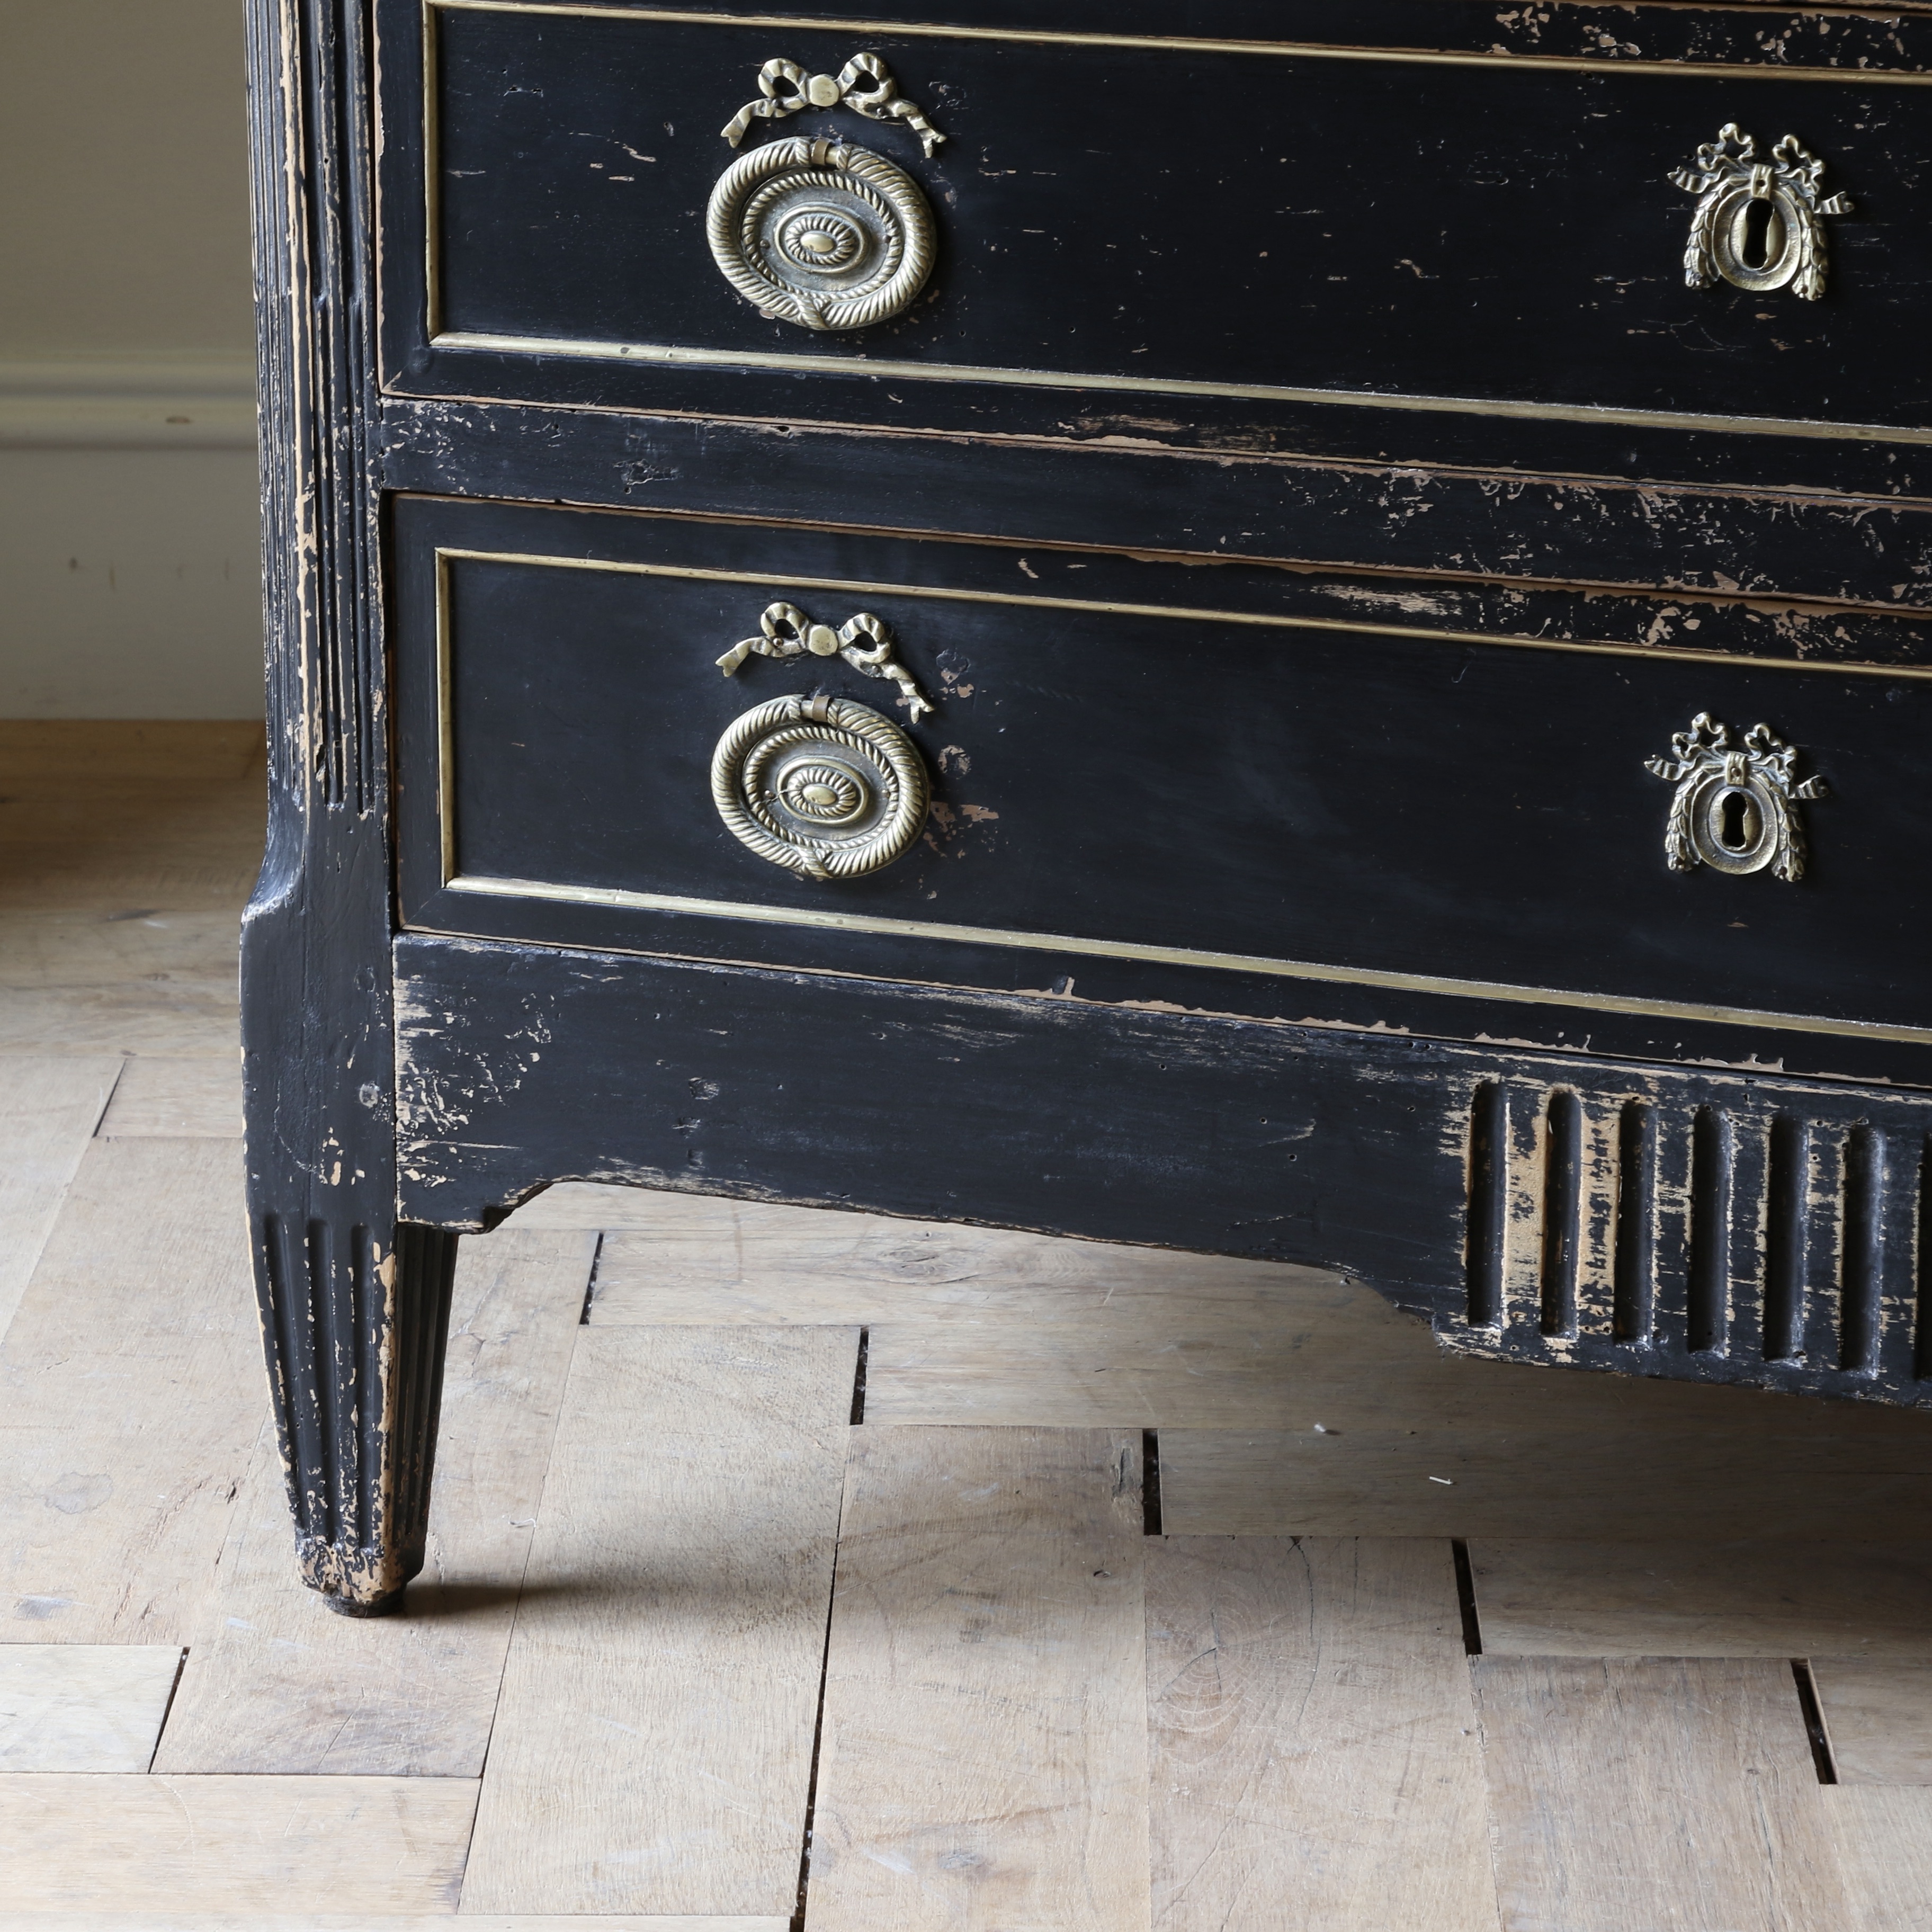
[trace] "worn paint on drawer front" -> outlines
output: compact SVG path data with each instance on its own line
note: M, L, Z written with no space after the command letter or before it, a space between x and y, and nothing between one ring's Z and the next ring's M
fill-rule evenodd
M652 408L668 364L710 362L717 412L743 410L746 369L836 373L858 363L896 383L965 380L1035 391L1034 428L1064 434L1071 387L1181 410L1198 389L1275 404L1342 395L1593 418L1796 421L1932 434L1932 376L1916 346L1932 277L1932 231L1920 218L1932 137L1932 89L1910 71L1851 79L1828 56L1717 12L1700 16L1697 68L1647 64L1599 33L1599 60L1468 58L1467 50L1161 45L1172 21L1130 8L1112 35L914 33L695 20L624 8L436 4L395 0L382 9L389 164L384 202L389 376L408 390L544 400L570 392L555 363L586 356L608 364L598 400ZM824 334L763 320L718 274L704 236L706 196L733 154L718 133L774 55L835 74L859 47L876 48L948 138L929 160L909 132L840 110L754 124L746 147L805 132L855 142L908 170L934 207L940 266L909 313L855 334ZM1668 178L1732 120L1755 135L1760 154L1793 132L1856 206L1828 223L1832 260L1823 300L1685 286L1683 260L1694 200ZM902 419L897 409L842 393L847 419Z
M404 905L418 927L467 931L478 894L497 898L508 936L557 944L583 938L564 910L596 908L611 944L812 965L833 931L848 968L897 972L903 942L925 946L928 978L972 980L975 944L1198 969L1195 1004L1239 1010L1229 973L1346 980L1422 992L1695 1017L1714 1010L1779 1032L1923 1034L1924 911L1907 886L1932 833L1926 763L1932 676L1543 644L1364 621L1335 628L1210 599L1215 581L1174 565L1114 566L1107 600L1083 593L1077 560L1057 559L1052 582L970 546L664 519L412 500L397 512ZM735 716L775 696L821 690L889 711L893 691L833 659L751 660L727 680L715 661L780 598L837 626L862 608L884 619L938 714L907 726L934 776L936 803L923 842L883 872L818 884L763 861L728 834L710 797L711 748ZM1799 748L1798 776L1822 775L1829 795L1802 808L1810 853L1800 880L1670 869L1664 842L1672 788L1646 767L1704 711L1742 732L1762 720Z

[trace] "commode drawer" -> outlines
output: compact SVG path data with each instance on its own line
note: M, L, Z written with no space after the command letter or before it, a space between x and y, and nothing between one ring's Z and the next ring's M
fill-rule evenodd
M1233 1010L1232 980L1318 980L1664 1016L1764 1017L1774 1028L1927 1036L1922 862L1932 832L1932 686L1924 672L1606 647L1292 614L1290 574L630 514L404 499L394 506L404 911L414 928L975 983L988 954L1090 960L1130 992L1136 962L1198 974L1190 1004ZM1270 1012L1318 1011L1309 992L1277 985Z
M1932 114L1924 65L1932 27L1769 36L1777 9L1628 9L1562 57L1495 8L1351 8L1349 46L1302 40L1260 40L1252 8L1224 40L1190 19L1184 83L1169 14L1130 5L1104 32L820 26L503 0L383 0L386 379L404 392L662 406L667 382L712 370L718 410L745 409L747 372L878 379L764 397L756 410L860 422L925 420L899 385L969 380L1030 395L1042 430L1060 434L1069 410L1156 395L1280 403L1339 396L1658 421L1786 422L1932 431L1932 370L1918 350L1932 244L1922 211Z

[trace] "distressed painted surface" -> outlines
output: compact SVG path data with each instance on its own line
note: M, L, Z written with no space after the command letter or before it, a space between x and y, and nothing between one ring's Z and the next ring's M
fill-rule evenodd
M957 532L1020 545L1090 545L1172 556L1184 562L1278 561L1503 585L1568 583L1726 600L1739 596L1921 611L1932 608L1932 466L1910 452L1886 452L1883 463L1857 470L1855 450L1738 436L1660 440L1630 430L1598 445L1586 426L1555 425L1544 473L1510 473L1529 466L1538 426L1510 424L1507 447L1447 448L1440 467L1377 460L1394 431L1382 424L1354 460L1316 460L1302 454L1190 453L1154 434L1103 436L1072 448L995 438L969 446L940 435L886 436L867 442L834 427L763 422L692 422L468 401L386 402L382 475L392 488L910 531ZM1354 427L1323 418L1289 446L1356 458ZM1822 465L1816 488L1790 487ZM1588 465L1592 476L1550 474Z
M314 109L335 94L352 98L362 28L352 6L308 13L290 0L254 0L249 8L270 712L270 832L261 881L244 917L243 1035L249 1202L265 1346L304 1578L344 1607L365 1610L393 1598L421 1559L452 1241L396 1226L392 1102L393 1042L386 953L390 929L381 647L370 581L378 512L363 437L374 404L367 328L367 158L359 130Z
M1760 1038L1703 1006L1679 1018L1485 1004L1421 984L1216 982L1189 966L902 946L889 934L800 957L717 922L648 933L561 908L541 932L513 905L494 944L401 941L429 904L410 816L430 795L417 722L396 718L386 552L397 494L647 512L755 535L749 572L784 575L808 538L850 578L868 544L936 537L977 587L1286 617L1393 664L1388 638L1446 654L1602 646L1686 724L1680 698L1719 679L1771 680L1778 724L1808 750L1837 692L1831 807L1843 842L1820 828L1816 888L1901 838L1916 863L1922 734L1904 730L1932 667L1932 418L1918 318L1932 274L1916 207L1932 91L1932 23L1923 9L1802 16L1784 8L1213 0L1190 32L1232 40L1299 40L1297 60L1201 47L1112 51L1046 44L1010 0L954 0L945 35L888 38L956 140L927 176L946 264L930 304L806 382L777 373L434 347L418 272L415 0L250 0L268 622L272 832L243 943L250 1213L274 1394L309 1580L347 1608L389 1603L419 1558L456 1231L484 1226L506 1203L558 1178L604 1178L1321 1262L1426 1310L1450 1345L1529 1359L1916 1400L1924 1345L1918 1210L1932 1044L1853 1031ZM571 63L607 30L644 45L635 23L503 14L452 16L446 134L484 142L446 264L446 326L466 302L541 334L659 320L725 355L778 340L717 279L701 248L668 246L720 165L719 116L774 50L701 17L647 30L718 52L694 63ZM1093 882L1151 876L1168 758L1126 722L1243 724L1252 652L1176 673L1132 703L1088 673L1094 697L1076 724L1029 697L1019 658L937 664L943 705L1030 706L1028 769L1125 745L1096 788L1119 796L1084 868L990 787L997 724L976 736L952 716L922 890L1030 869L1070 903ZM1686 209L1665 176L1730 112L1739 86L1768 142L1789 120L1864 212L1844 218L1826 300L1813 305L1682 285ZM1846 999L1920 1020L1918 952L1831 913ZM623 182L566 148L676 69L663 152ZM1532 700L1507 679L1487 707L1514 741L1585 742L1604 716L1578 677ZM718 721L680 708L607 766L701 768ZM880 377L892 358L1085 371L1101 389ZM1159 893L1183 946L1239 894L1208 868L1160 873ZM1415 764L1363 705L1316 721L1398 790ZM568 786L530 814L564 861L610 824ZM1422 803L1432 823L1495 796L1487 740ZM1490 927L1498 958L1564 874L1527 865ZM1576 925L1525 970L1535 988L1574 990L1594 955ZM1058 31L1162 33L1154 10L1068 0ZM1360 951L1442 951L1429 922L1390 910ZM1254 384L1281 394L1132 394L1122 377ZM1366 84L1417 110L1322 125ZM569 88L548 98L502 82L549 61ZM1430 869L1450 909L1470 884L1461 855ZM530 275L530 249L562 248L572 274ZM656 250L649 275L616 275L626 248ZM1385 876L1388 854L1360 842L1361 879ZM1450 68L1400 58L1415 49L1471 57Z
M1932 1400L1932 1324L1920 1311L1918 1206L1932 1100L1747 1075L1514 1053L1395 1036L1316 1030L795 974L422 939L398 947L403 1204L412 1218L478 1228L549 1180L583 1180L827 1204L1333 1268L1428 1316L1446 1346L1512 1359L1914 1402ZM1801 1126L1814 1148L1864 1136L1864 1181L1771 1156L1778 1123ZM1793 1187L1805 1190L1796 1262L1766 1232ZM1498 1209L1485 1235L1469 1206L1489 1172ZM1873 1232L1848 1261L1838 1230L1849 1210ZM1552 1106L1574 1111L1574 1136L1552 1136Z
M1246 40L1214 51L1169 43L1174 23L1144 7L1117 10L1095 43L1056 16L1047 40L1013 30L905 36L891 56L900 86L934 109L949 137L931 158L844 110L793 124L882 149L910 168L937 211L939 266L910 312L858 338L772 329L716 274L695 218L729 152L689 99L698 76L734 99L765 58L766 29L701 18L446 14L436 38L436 151L426 196L414 0L378 9L388 124L385 205L389 359L416 392L932 428L980 371L982 430L1065 436L1068 396L1130 419L1190 418L1232 385L1251 423L1329 393L1415 412L1411 460L1450 460L1429 439L1448 398L1473 399L1477 416L1545 408L1666 416L1926 428L1932 404L1912 350L1928 256L1906 208L1922 189L1927 96L1878 76L1923 62L1923 28L1864 22L1838 34L1759 9L1628 8L1354 8L1298 38L1314 10L1192 9L1188 33ZM1689 204L1668 175L1735 115L1801 128L1853 206L1832 220L1835 278L1822 303L1684 284ZM794 58L835 70L847 54L838 28L794 29ZM1702 86L1659 68L1688 60L1713 68ZM968 28L1006 10L967 4L952 13ZM1726 65L1754 70L1744 98L1718 78ZM433 338L422 284L428 260L436 272ZM732 366L731 358L782 359L764 374Z

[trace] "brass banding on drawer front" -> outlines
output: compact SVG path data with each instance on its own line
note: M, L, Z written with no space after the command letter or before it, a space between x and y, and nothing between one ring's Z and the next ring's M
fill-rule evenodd
M517 937L555 937L548 907L601 907L637 947L688 951L695 920L764 929L782 961L785 932L854 935L853 966L866 969L863 938L1014 948L1540 1004L1923 1041L1921 930L1898 888L1932 837L1927 673L1860 671L1336 625L1202 606L1198 579L1176 566L1138 566L1141 600L1085 598L1078 556L1026 563L1024 592L982 586L1011 557L968 546L418 500L398 506L405 908L416 926L465 931L466 901L520 902ZM898 830L874 868L782 867L718 803L713 752L748 719L770 729L866 712L904 741L933 783L931 820ZM887 723L874 674L833 651L758 658L754 694L718 674L747 630L784 592L820 608L863 602L910 683ZM886 810L840 789L866 773L800 775L784 821L804 846L812 813ZM1672 800L1706 752L1718 777L1689 870L1673 856ZM1756 854L1773 791L1787 783L1780 838Z

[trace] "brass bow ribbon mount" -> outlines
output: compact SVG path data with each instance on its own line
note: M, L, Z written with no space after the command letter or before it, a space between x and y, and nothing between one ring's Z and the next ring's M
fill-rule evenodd
M838 75L811 74L797 64L779 58L766 62L758 78L761 95L742 108L722 130L724 139L736 148L755 119L778 120L811 108L828 109L842 104L867 118L883 122L901 120L919 135L927 159L946 137L934 128L915 104L898 94L897 83L884 63L875 53L860 52L848 61Z
M1676 185L1701 196L1694 212L1684 262L1686 284L1693 288L1708 287L1720 278L1740 288L1764 293L1788 285L1801 299L1817 300L1825 290L1828 248L1822 217L1850 214L1854 203L1842 193L1822 197L1819 184L1826 166L1787 134L1773 148L1769 161L1758 160L1754 137L1727 123L1716 142L1699 147L1694 166L1673 170L1670 178ZM1764 206L1760 244L1752 243L1754 208Z
M1796 752L1760 722L1745 734L1742 746L1732 745L1729 728L1706 713L1699 713L1689 730L1672 735L1673 760L1656 757L1646 760L1646 770L1677 787L1666 823L1664 849L1671 868L1690 872L1702 862L1726 873L1745 874L1768 868L1780 879L1794 883L1803 874L1806 853L1803 826L1796 805L1827 796L1826 783L1816 776L1798 782L1792 776Z
M822 658L836 656L869 677L890 680L898 685L912 720L935 711L909 672L895 659L892 634L884 622L869 613L857 613L839 629L813 622L796 605L781 601L768 606L760 616L760 635L741 640L716 660L724 675L730 677L753 654L781 661L808 654ZM871 640L871 649L862 648L856 640L862 637Z

